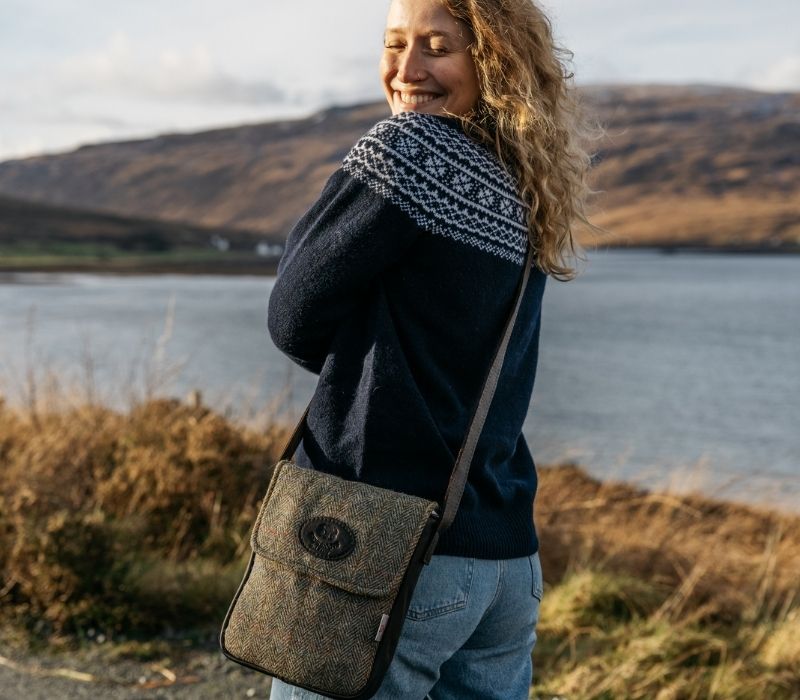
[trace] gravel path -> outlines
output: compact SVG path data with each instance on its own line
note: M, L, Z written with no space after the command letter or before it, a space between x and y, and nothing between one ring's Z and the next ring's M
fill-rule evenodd
M113 645L97 645L76 651L31 653L0 640L0 700L56 700L76 698L90 698L94 700L164 699L207 698L241 699L269 697L270 678L229 661L215 647L186 649L175 647L146 661L129 658L117 658Z
M32 653L5 638L0 630L0 700L69 700L74 699L109 700L168 700L177 699L226 700L269 699L271 678L241 666L224 657L212 642L203 648L160 645L166 653L155 655L148 661L120 657L120 647L107 644L94 644L75 651ZM552 696L542 697L536 696L534 700L567 700Z

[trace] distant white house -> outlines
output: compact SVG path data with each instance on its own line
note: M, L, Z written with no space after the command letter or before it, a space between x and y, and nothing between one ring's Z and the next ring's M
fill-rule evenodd
M256 244L255 251L257 255L265 257L277 257L282 254L284 247L282 244L273 244L262 241Z
M219 251L228 251L230 247L230 241L222 236L217 235L213 235L210 240L211 245Z

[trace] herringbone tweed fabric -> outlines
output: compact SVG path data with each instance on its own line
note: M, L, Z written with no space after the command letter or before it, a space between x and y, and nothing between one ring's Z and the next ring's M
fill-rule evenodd
M230 613L223 644L228 652L293 684L311 686L323 691L345 695L358 693L368 679L379 642L374 641L383 614L388 615L414 549L436 503L296 466L288 460L279 461L251 537L254 561ZM314 517L329 517L345 523L356 537L352 553L336 562L312 555L300 542L301 525Z

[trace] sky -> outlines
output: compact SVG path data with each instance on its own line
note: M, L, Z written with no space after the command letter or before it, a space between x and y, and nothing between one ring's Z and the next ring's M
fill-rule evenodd
M0 160L71 149L80 144L149 136L307 115L325 106L383 99L377 69L388 0L128 0L0 0ZM539 3L551 19L558 43L572 51L576 85L604 83L715 84L744 86L766 91L800 90L800 2L793 0L549 0Z

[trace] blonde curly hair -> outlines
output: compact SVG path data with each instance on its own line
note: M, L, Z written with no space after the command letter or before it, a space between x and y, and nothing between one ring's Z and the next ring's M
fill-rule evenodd
M582 145L583 140L602 137L603 128L586 120L578 94L571 84L574 74L567 71L561 57L572 59L574 53L555 44L550 20L533 0L440 0L453 16L467 24L476 38L470 47L480 86L481 97L476 107L467 115L457 115L469 135L493 149L500 159L518 178L521 198L530 206L529 237L535 252L537 266L544 272L562 281L573 279L578 273L569 260L582 259L583 251L574 234L573 226L576 218L594 231L605 231L588 221L584 207L588 196L598 193L588 187L587 178L592 158Z

